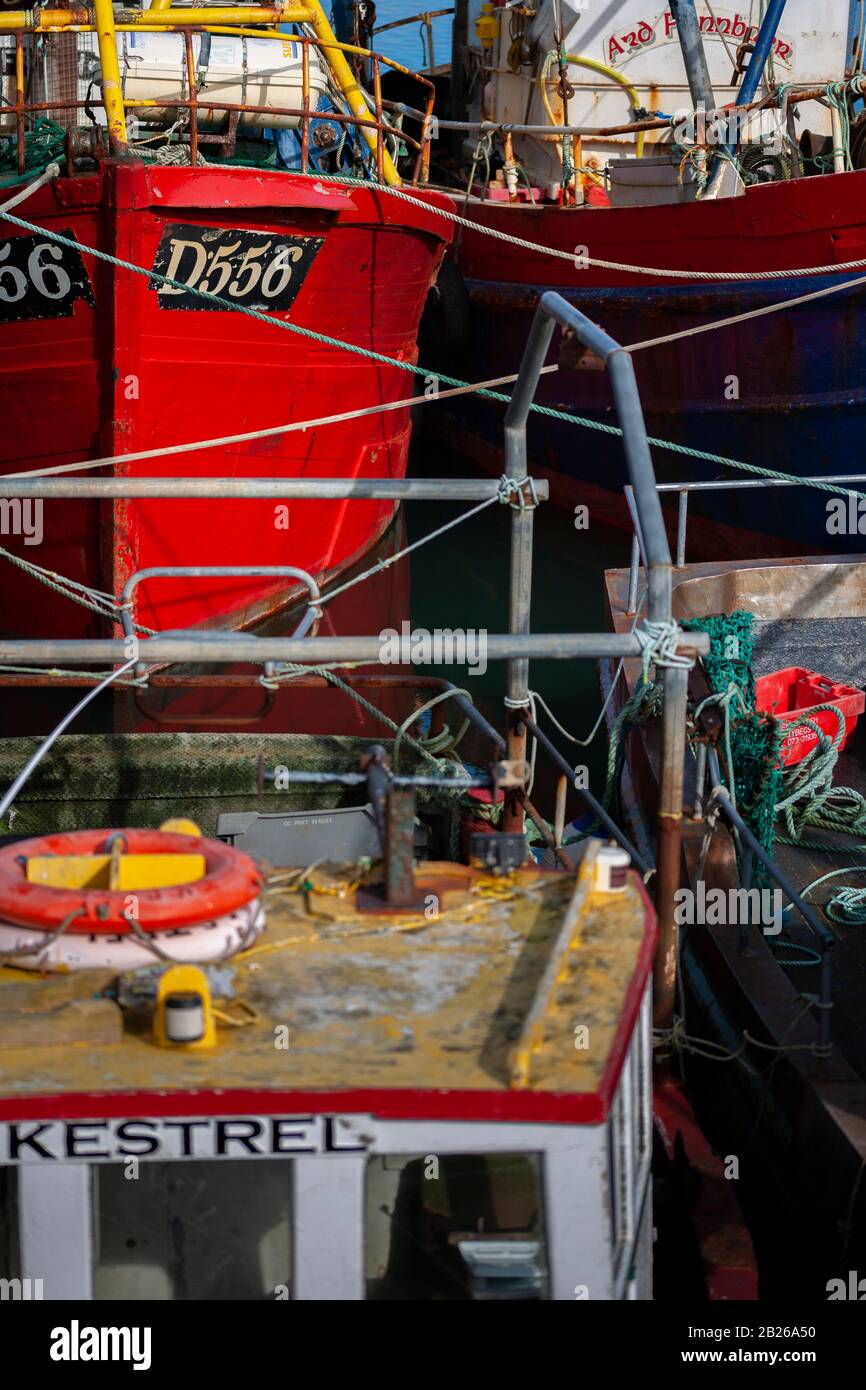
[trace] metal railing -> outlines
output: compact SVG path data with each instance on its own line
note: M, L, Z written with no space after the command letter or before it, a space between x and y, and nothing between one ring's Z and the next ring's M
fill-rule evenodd
M111 43L123 33L177 33L183 37L184 52L180 94L153 98L125 98L116 48L111 51L118 76L106 97L106 49L101 41L99 54L104 95L73 98L60 96L40 101L27 100L26 84L28 41L46 33L48 19L55 20L50 32L103 35L90 10L42 11L37 23L30 12L18 12L25 22L12 25L18 14L0 11L0 34L8 33L14 44L13 74L14 100L3 103L0 134L15 134L19 175L26 172L26 129L31 118L51 112L90 112L101 105L106 114L105 138L114 154L127 144L127 116L136 112L146 121L148 112L168 110L186 114L186 131L191 165L198 165L201 145L219 146L226 157L234 156L242 115L297 119L301 130L300 171L307 173L310 167L310 122L316 119L359 130L373 154L378 182L398 182L386 141L399 140L416 152L409 182L427 181L431 146L427 137L435 99L435 86L429 79L387 56L354 44L339 42L324 23L325 36L286 32L266 26L314 17L315 8L295 5L271 9L258 6L206 10L157 10L120 12L111 23ZM245 39L268 40L299 46L301 58L301 106L228 101L202 89L192 36L205 33ZM348 111L317 111L311 103L311 48L322 55L323 64L332 71L347 100ZM382 98L382 68L394 70L415 80L425 92L422 110ZM372 78L371 108L346 63L345 54L368 61ZM421 126L416 137L402 127L407 115ZM227 127L221 132L207 128L220 116ZM68 155L68 173L78 148L73 144ZM92 133L93 153L98 146L99 130ZM242 15L243 21L221 20L221 16Z
M717 750L711 745L698 745L696 802L702 806L706 773L709 768L712 791L702 814L706 818L712 805L716 806L732 830L738 835L742 846L740 885L747 890L751 887L753 861L757 858L776 885L795 907L818 943L820 961L818 1007L819 1049L825 1055L831 1045L832 969L830 953L835 942L834 936L821 921L814 907L806 903L788 877L761 845L737 809L723 781ZM805 476L801 479L756 478L727 480L704 480L655 484L657 494L678 494L676 568L683 569L686 563L689 493L806 486L816 482L839 484L842 492L853 484L866 481L866 473L838 475ZM646 556L639 508L631 485L626 485L624 491L633 526L626 616L637 614L641 567L646 568ZM748 926L747 922L741 928L739 947L742 952L748 949Z
M572 867L527 796L524 773L527 738L531 736L572 784L582 801L646 876L652 868L588 790L579 785L566 761L530 716L529 659L590 659L640 656L646 644L640 633L533 634L530 629L534 511L549 489L527 475L526 423L555 326L564 327L601 359L611 376L634 499L647 549L650 621L671 624L671 560L631 356L560 295L547 292L540 302L505 419L506 485L488 480L181 479L77 478L14 478L5 483L10 496L35 498L149 496L321 497L473 500L499 495L511 510L511 556L509 586L509 633L487 636L487 657L507 662L508 733L504 739L465 698L448 686L465 714L500 754L504 749L513 776L505 788L504 828L519 831L528 815L562 863ZM279 663L379 662L381 637L258 637L246 634L187 631L135 639L134 659L140 664L250 664L279 672ZM676 962L674 896L679 880L687 669L665 665L663 676L666 698L663 726L664 769L660 821L657 896L661 945L656 980L658 1020L672 1013ZM142 575L132 577L124 593L124 639L0 639L0 665L56 666L95 661L130 662L130 594ZM710 650L706 634L670 632L679 653L694 657ZM44 684L44 677L10 673L16 684ZM257 566L233 567L235 574L256 574Z
M851 473L842 475L805 476L801 479L763 478L694 481L656 484L658 494L678 494L676 568L682 569L686 562L689 494L693 492L756 490L805 486L817 483L840 484L840 491L845 492L852 484L866 482L866 473ZM636 599L640 567L643 560L640 532L633 497L629 485L624 489L633 527L627 612L632 615L636 610Z
M431 11L420 12L411 16L401 18L382 25L376 25L372 31L375 35L414 23L424 26L426 37L427 67L431 70L435 67L435 60L433 20L439 18L455 14L454 7Z

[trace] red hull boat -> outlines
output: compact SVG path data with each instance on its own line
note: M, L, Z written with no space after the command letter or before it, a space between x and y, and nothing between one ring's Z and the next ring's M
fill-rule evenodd
M115 465L122 476L402 477L411 433L408 408L233 445L173 455L169 446L310 420L413 395L413 374L195 298L197 287L287 322L407 363L415 362L417 325L451 230L442 217L369 188L241 167L164 167L128 159L105 159L93 174L55 179L15 211L29 222L190 287L170 286L8 225L0 242L0 474L164 448L159 458ZM373 545L392 519L393 502L181 500L45 503L41 545L4 534L3 546L27 561L115 597L133 572L155 565L294 565L321 579L342 571ZM157 630L198 625L252 627L296 598L283 580L153 580L136 592L136 620ZM103 620L12 563L5 564L2 628L19 635L97 636Z

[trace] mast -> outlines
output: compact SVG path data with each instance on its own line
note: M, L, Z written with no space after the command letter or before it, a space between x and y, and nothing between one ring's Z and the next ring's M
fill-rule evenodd
M687 75L693 108L696 110L702 106L707 111L715 109L715 100L700 29L700 23L696 10L695 0L670 0L670 8L677 27L677 31Z

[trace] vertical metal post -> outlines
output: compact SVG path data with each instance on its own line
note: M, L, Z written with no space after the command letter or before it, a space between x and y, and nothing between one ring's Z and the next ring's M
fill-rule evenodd
M384 153L383 136L383 121L381 75L378 56L373 56L373 78L374 106L377 125L376 155L377 181L382 184L384 177L384 170L383 157Z
M302 104L304 113L302 125L301 157L302 173L306 174L309 169L310 115L310 68L309 41L305 39L302 43Z
M640 548L637 533L633 532L632 540L627 607L627 616L633 616L637 610L638 583L640 566Z
M771 52L786 0L769 0L750 61L736 97L736 106L746 106L754 99ZM721 157L716 160L716 164L704 194L704 200L716 196L720 186L726 162L725 158ZM735 142L728 142L726 153L730 153L735 147Z
M126 149L128 143L127 138L125 111L116 41L116 34L111 0L94 0L101 74L101 83L109 135L109 147L113 151Z
M701 106L708 111L715 109L715 99L703 44L699 21L694 0L670 0L670 9L676 24L693 105L696 110Z
M678 935L675 917L675 895L680 883L682 835L683 786L688 683L688 669L669 667L663 673L664 701L662 723L662 759L659 813L658 872L657 895L658 941L654 974L654 1026L663 1029L671 1027L674 1012L678 951Z
M24 107L25 99L24 64L24 50L22 36L17 32L14 37L15 41L15 103L17 154L17 168L19 175L24 174L26 166L25 149Z
M685 563L689 492L686 488L678 493L678 520L676 568L680 569L684 567Z
M391 787L388 792L386 814L385 875L385 902L392 907L410 907L415 900L414 857L415 792L413 788L399 788Z
M184 35L185 55L190 105L189 109L190 121L190 164L195 167L198 162L198 115L197 92L197 78L191 31L185 30Z
M526 422L535 387L553 335L554 321L540 311L535 317L505 419L505 473L508 478L522 485L527 477ZM511 501L511 546L509 602L509 633L516 635L528 634L530 629L533 531L534 512ZM525 760L527 736L519 711L529 705L528 659L512 658L507 663L508 737L508 758L514 760ZM512 790L506 793L503 829L514 834L522 831L524 811L519 798Z

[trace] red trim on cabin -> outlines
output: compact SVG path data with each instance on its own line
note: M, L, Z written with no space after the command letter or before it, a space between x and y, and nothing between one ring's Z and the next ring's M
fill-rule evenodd
M88 1092L0 1097L0 1122L55 1120L253 1115L314 1114L368 1114L383 1120L431 1120L536 1124L589 1125L604 1123L608 1117L655 955L656 915L640 876L632 871L645 907L645 933L599 1090L579 1093L547 1091L397 1088L352 1088L328 1090L305 1090L262 1088Z

